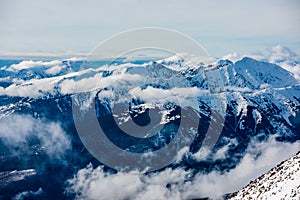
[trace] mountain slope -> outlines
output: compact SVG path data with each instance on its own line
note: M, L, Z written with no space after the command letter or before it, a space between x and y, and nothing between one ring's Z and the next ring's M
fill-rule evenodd
M246 186L231 197L230 200L251 199L292 199L296 200L300 199L300 151L296 155L285 161L280 164L258 178L252 181Z

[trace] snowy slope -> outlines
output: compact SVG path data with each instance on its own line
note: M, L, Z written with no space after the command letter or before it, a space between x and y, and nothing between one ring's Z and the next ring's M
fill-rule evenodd
M280 164L258 178L252 181L246 186L235 194L230 198L231 200L250 199L272 200L283 199L291 199L296 200L300 199L300 151L296 155L285 161Z

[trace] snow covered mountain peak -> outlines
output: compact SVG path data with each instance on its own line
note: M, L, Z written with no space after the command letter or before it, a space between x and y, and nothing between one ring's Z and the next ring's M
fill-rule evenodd
M253 80L252 84L254 85L252 86L257 86L257 84L268 84L273 86L274 87L283 87L292 86L297 84L297 82L291 73L286 70L275 64L265 62L261 61L258 61L248 57L245 57L238 61L234 64L235 68L235 70L239 73L237 74L243 75L246 80L250 82Z
M217 61L217 64L220 66L232 65L234 63L228 59L222 60L224 59L221 59Z

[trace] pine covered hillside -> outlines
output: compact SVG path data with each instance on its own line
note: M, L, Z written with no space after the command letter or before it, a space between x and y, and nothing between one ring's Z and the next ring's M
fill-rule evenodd
M281 163L277 166L272 169L255 180L250 182L248 185L236 193L230 198L231 200L250 199L260 199L264 200L269 199L285 199L300 200L300 150L296 155Z

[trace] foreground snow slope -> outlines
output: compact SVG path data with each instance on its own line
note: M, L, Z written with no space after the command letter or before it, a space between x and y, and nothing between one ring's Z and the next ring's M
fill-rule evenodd
M292 199L296 200L300 199L300 151L296 155L285 161L280 164L258 178L252 181L246 186L235 194L230 200L251 199L275 199L273 200L282 199Z

